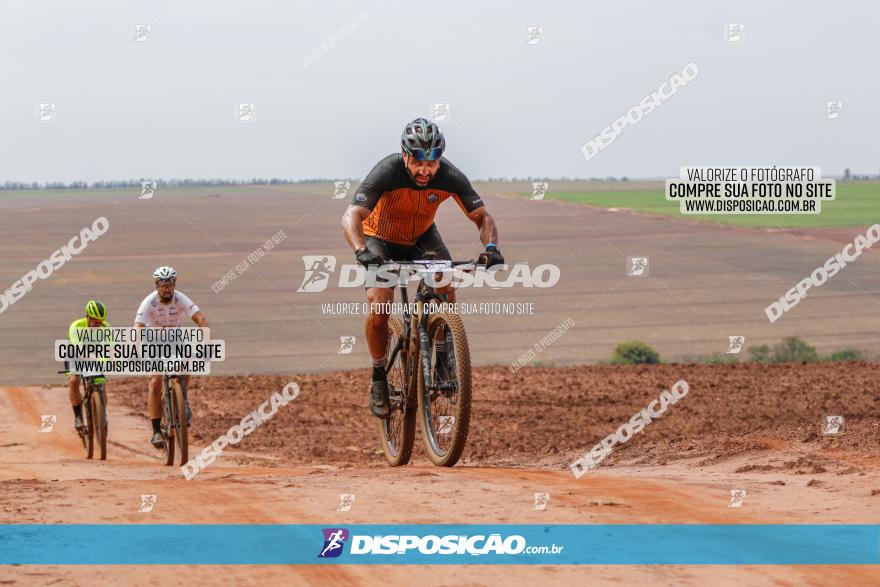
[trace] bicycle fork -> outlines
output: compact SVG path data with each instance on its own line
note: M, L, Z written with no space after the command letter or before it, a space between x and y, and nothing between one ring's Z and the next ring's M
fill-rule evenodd
M104 384L99 384L93 389L93 393L98 393L101 400L101 404L103 408L103 414L98 414L104 418L104 422L105 430L107 429L109 424L108 420L107 411L107 402Z
M417 297L417 302L419 302L420 319L418 322L418 330L420 353L422 363L423 375L423 379L426 383L425 387L429 387L428 382L430 379L431 369L430 346L427 329L428 317L428 312L427 305Z
M187 391L186 378L179 378L178 380L180 383L184 401L185 408L189 407L188 400ZM184 413L184 418L186 415Z
M81 434L85 439L92 427L91 410L92 410L91 403L91 395L93 391L91 384L86 384L81 405L83 407L82 414L83 412L84 425Z
M171 391L169 380L165 380L165 406L167 422L166 438L170 438L172 430L173 430L177 427L177 423L173 416L174 413L172 408L172 404L174 400Z

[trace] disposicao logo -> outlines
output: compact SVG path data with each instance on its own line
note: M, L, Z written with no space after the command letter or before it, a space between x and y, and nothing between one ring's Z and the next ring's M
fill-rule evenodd
M334 558L338 557L342 554L344 545L349 537L349 531L344 528L331 528L322 530L324 539L322 549L317 558Z

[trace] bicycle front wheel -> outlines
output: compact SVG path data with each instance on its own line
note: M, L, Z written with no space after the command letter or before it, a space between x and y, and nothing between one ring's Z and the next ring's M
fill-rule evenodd
M94 395L95 390L87 387L84 399L81 405L84 412L84 422L85 426L84 435L84 446L85 454L87 459L92 459L94 454L95 442L94 434L95 426L95 418L92 398ZM91 385L90 383L85 385Z
M174 465L175 447L175 426L173 390L169 389L170 381L164 381L164 389L162 395L162 414L161 429L163 436L163 449L164 465L169 466Z
M431 314L428 324L428 338L430 347L431 373L425 373L420 360L418 383L418 414L424 442L429 458L435 465L451 467L460 459L467 440L471 410L472 387L470 357L466 333L460 316L447 312ZM437 348L441 340L442 348Z
M99 459L106 460L107 454L107 420L106 409L104 399L104 387L98 386L93 391L91 395L91 419L93 423L94 437Z
M186 416L185 399L180 380L176 378L171 381L174 412L174 418L177 424L175 431L175 436L179 458L179 463L182 467L188 460L188 425Z
M414 443L417 400L410 391L410 380L409 361L403 348L404 326L400 318L393 316L389 318L388 373L389 396L391 405L390 418L379 420L379 430L382 446L387 462L392 466L401 466L407 464L410 460Z

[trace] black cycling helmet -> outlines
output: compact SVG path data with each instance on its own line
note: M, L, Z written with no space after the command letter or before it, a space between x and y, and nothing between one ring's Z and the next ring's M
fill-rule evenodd
M439 159L442 155L445 148L445 138L437 125L430 121L423 118L417 118L406 125L401 137L401 145L404 152L420 161L426 160L431 161Z

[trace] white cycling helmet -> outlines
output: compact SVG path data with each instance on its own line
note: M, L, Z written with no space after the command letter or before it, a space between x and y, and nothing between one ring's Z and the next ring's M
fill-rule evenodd
M176 281L177 272L173 268L169 266L163 266L156 269L153 273L153 277L155 282L170 280L172 281Z

